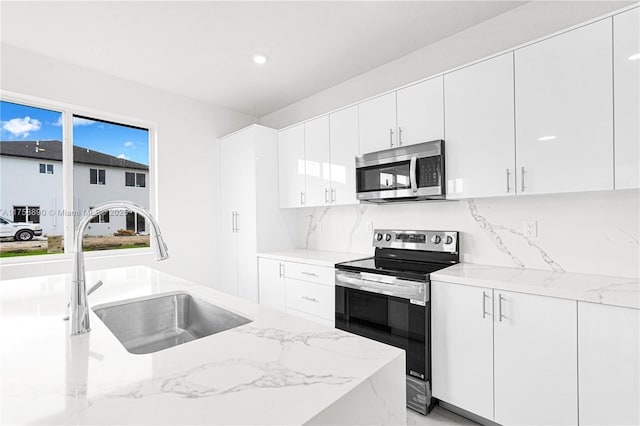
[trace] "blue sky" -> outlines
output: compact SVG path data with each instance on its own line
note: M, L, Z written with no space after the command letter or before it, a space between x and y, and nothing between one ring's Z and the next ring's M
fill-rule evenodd
M109 123L74 117L73 135L74 139L74 145L80 146L111 155L148 165L149 161L149 152L148 131ZM38 108L1 101L0 106L1 137L3 141L38 140L62 140L61 113Z

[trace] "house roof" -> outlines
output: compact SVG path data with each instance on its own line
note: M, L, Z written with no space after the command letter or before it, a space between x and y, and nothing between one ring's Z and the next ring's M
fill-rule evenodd
M62 161L62 141L52 140L44 141L0 141L0 155L45 160ZM134 169L145 170L149 169L148 165L143 164L124 159L82 147L74 145L73 155L74 163Z

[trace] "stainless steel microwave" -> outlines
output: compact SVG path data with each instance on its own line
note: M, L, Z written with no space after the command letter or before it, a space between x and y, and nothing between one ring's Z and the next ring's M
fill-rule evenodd
M445 198L445 175L444 140L437 140L428 142L369 153L356 157L356 175L357 197L360 201L378 203L404 201L441 200Z

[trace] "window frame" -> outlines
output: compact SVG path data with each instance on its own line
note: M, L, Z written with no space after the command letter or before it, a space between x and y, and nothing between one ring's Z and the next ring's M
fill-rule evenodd
M52 174L50 175L54 174L54 165L50 163L39 163L39 173L42 174L48 174L46 175Z
M93 168L89 168L89 177L90 175L89 184L91 185L95 185L106 186L106 169ZM91 181L93 181L93 173L95 170L95 183ZM102 181L100 178L101 174L102 176Z
M149 155L149 166L147 184L149 191L149 211L155 218L159 220L157 180L158 172L157 149L157 127L156 123L146 120L82 106L15 92L6 90L0 88L0 100L36 108L51 110L62 114L63 145L62 149L63 153L61 166L63 186L62 190L63 198L63 205L56 208L68 212L74 211L73 181L73 115L93 117L97 120L109 121L119 124L148 129ZM9 265L32 264L57 261L66 262L70 261L72 257L75 226L74 215L69 213L60 218L64 224L64 253L0 258L0 265ZM155 242L151 237L151 247L126 249L126 256L119 250L104 250L84 252L85 258L118 259L126 258L132 255L153 255Z

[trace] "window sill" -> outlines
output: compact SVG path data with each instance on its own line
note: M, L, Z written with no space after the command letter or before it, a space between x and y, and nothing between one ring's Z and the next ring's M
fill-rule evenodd
M9 265L43 264L61 262L72 260L73 256L69 253L62 253L58 254L53 254L26 256L21 256L0 258L0 266ZM154 255L154 250L150 247L143 248L134 248L119 250L109 250L84 252L85 259L115 259L121 257L148 255Z

